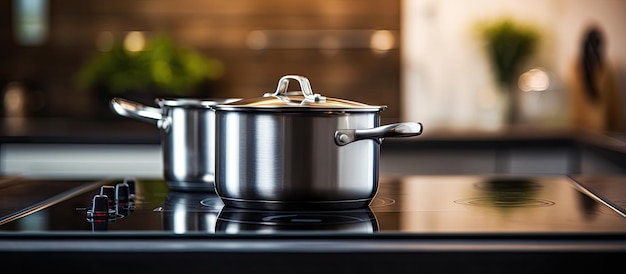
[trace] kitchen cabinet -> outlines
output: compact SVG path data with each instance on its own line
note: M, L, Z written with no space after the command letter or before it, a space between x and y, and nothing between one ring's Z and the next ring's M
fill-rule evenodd
M417 149L409 151L389 149L381 152L381 172L395 174L490 174L499 173L522 174L528 173L535 174L566 174L579 173L579 153L576 148L526 148L522 149L514 148L472 148L470 143L467 148L455 149Z
M469 148L459 149L429 148L405 150L400 148L388 148L387 144L383 144L381 150L380 172L383 174L396 174L400 175L409 174L490 174L495 172L497 158L495 149L473 149Z
M437 133L430 136L426 134L422 137L409 141L387 139L381 147L381 173L402 175L411 174L583 174L592 175L615 174L626 174L626 142L607 136L591 134L583 134L576 132L564 131L553 133L541 133L533 135L499 133L458 135L452 137L448 134Z

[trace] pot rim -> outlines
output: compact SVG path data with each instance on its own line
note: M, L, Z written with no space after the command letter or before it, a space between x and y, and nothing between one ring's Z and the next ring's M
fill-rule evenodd
M261 112L284 113L321 113L325 114L348 113L363 113L368 112L377 113L383 111L387 106L366 106L346 108L319 107L303 106L284 106L280 107L274 106L247 106L223 104L224 105L214 105L210 107L216 111L239 112Z
M161 107L167 106L170 107L190 107L209 108L215 105L220 104L226 104L234 102L240 100L239 98L158 98L154 101Z

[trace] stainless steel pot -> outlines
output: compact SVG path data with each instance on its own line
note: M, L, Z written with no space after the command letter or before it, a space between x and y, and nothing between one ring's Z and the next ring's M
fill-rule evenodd
M215 160L215 114L209 107L213 105L231 102L238 99L221 99L217 100L211 99L202 100L198 99L155 99L160 108L151 107L120 98L113 98L111 102L112 109L120 115L148 122L153 123L160 129L163 160L163 174L170 190L195 191L214 192Z
M386 106L375 106L339 99L327 98L313 92L307 78L295 75L288 75L280 78L276 92L260 97L212 106L216 119L216 193L223 201L226 206L245 208L271 210L300 209L354 209L368 206L378 189L380 144L383 138L416 136L422 133L422 124L410 122L379 126L379 114ZM302 90L296 93L288 92L289 81L298 81Z

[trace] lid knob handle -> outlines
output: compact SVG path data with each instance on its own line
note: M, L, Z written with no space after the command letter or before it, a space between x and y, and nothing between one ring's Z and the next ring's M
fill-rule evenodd
M305 101L316 102L322 102L326 101L326 97L319 94L314 94L309 81L306 77L297 75L286 75L281 77L276 90L272 96L278 96L282 94L286 94L288 90L289 80L296 80L300 84L301 90L305 98Z

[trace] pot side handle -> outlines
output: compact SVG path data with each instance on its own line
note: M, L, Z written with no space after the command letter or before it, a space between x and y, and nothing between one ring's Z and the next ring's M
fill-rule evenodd
M372 139L379 143L381 143L384 138L389 137L408 137L417 136L422 133L422 123L406 122L404 123L398 123L386 125L369 129L346 129L336 130L334 138L335 142L339 147L359 140Z
M147 106L135 102L120 98L115 97L111 101L111 107L113 111L122 116L128 117L156 124L162 119L162 113L161 109Z

